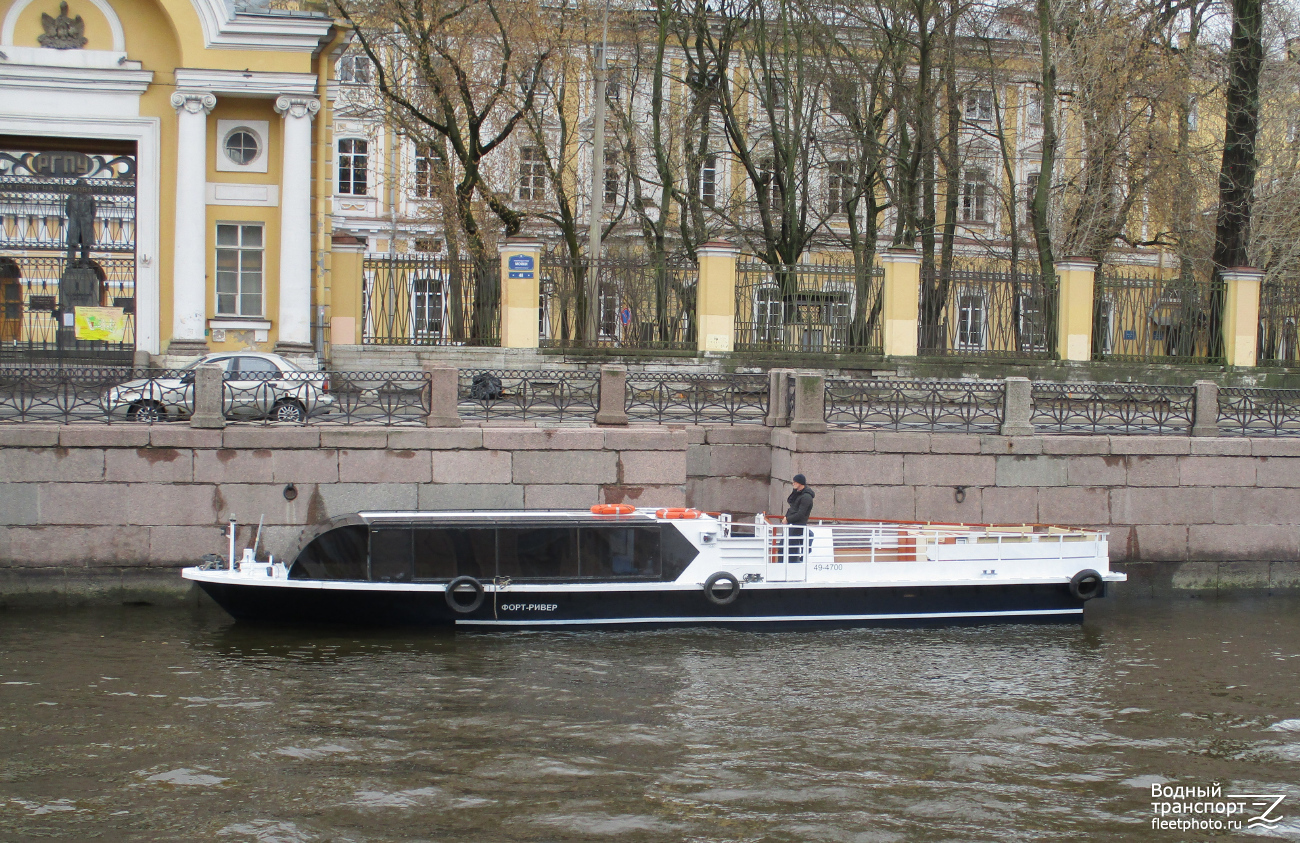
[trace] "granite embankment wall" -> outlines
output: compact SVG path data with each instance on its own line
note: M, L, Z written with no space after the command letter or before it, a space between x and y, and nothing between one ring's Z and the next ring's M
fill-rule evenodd
M263 546L280 556L288 552L305 526L360 509L440 509L575 508L607 501L742 512L782 511L791 476L804 472L817 490L816 515L914 520L1075 524L1109 529L1113 561L1139 571L1141 563L1178 563L1159 568L1166 586L1188 588L1300 586L1300 440L1131 436L995 436L869 432L794 433L787 428L670 426L565 428L499 427L436 429L230 427L211 431L178 426L8 425L0 429L0 594L60 587L57 583L119 577L191 563L207 552L225 553L224 526L232 512L241 521L240 545L250 542L259 517L264 517Z

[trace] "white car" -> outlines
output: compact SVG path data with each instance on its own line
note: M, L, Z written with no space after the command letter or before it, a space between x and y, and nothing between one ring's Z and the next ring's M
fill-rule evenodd
M194 410L194 380L196 367L201 364L218 364L224 367L223 408L227 418L255 418L286 422L303 422L310 416L331 411L335 401L328 393L328 378L324 372L308 372L280 355L257 352L219 352L206 355L183 369L177 377L141 378L110 388L104 395L105 405L113 416L135 421L150 422L189 417Z

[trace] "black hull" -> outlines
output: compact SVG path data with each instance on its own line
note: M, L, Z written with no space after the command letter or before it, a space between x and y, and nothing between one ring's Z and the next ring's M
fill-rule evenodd
M473 612L459 614L449 607L442 591L391 591L306 588L198 581L198 585L236 619L260 622L370 626L454 627L469 630L598 628L611 629L711 626L749 629L943 626L1000 623L1080 623L1084 602L1072 596L1066 584L929 586L925 587L818 587L743 589L733 603L721 607L707 600L702 589L629 592L513 591L485 594L482 605Z

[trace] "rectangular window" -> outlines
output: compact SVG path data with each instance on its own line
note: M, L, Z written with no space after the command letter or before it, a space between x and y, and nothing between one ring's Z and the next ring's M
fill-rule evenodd
M763 286L756 289L754 305L757 341L764 343L774 343L782 340L783 306L778 287L774 286Z
M843 161L832 161L829 166L828 183L828 214L833 215L848 213L848 203L852 189L852 182L849 162Z
M414 161L414 176L413 195L417 198L430 198L432 194L432 170L433 160L432 151L427 145L419 144L415 146Z
M605 155L604 182L603 192L605 204L615 204L619 201L620 176L617 152L607 151Z
M412 303L414 335L416 339L436 339L442 337L444 320L444 288L440 278L418 278L413 280L413 299Z
M352 54L343 56L338 62L337 73L338 82L357 84L369 84L372 78L372 66L369 57L365 55Z
M713 207L716 201L717 191L717 155L706 155L701 163L700 180L700 200L706 207Z
M496 565L496 530L492 528L472 528L448 527L444 528L422 528L414 531L414 579L419 580L449 580L458 576L470 576L480 579L489 579L494 576Z
M519 177L519 200L524 201L538 201L544 198L546 179L546 171L545 160L542 150L538 147L526 146L520 148Z
M846 116L856 114L859 109L858 90L855 83L841 79L832 81L829 88L829 106L832 113Z
M988 173L982 168L968 168L964 173L962 199L962 221L967 222L973 222L982 223L987 221L987 213Z
M526 579L572 578L578 576L577 529L571 526L555 527L524 527L497 529L498 576Z
M992 92L988 90L977 90L968 92L965 97L964 112L966 120L977 122L986 122L992 120L992 109L993 105Z
M216 282L217 315L263 316L263 229L261 224L248 224L231 223L217 225Z
M413 558L412 553L413 529L375 529L370 532L370 580L376 582L410 582L413 577Z
M1044 312L1042 297L1031 293L1020 293L1017 298L1017 314L1020 350L1025 352L1046 350L1046 316Z
M1041 91L1035 89L1028 92L1028 122L1032 125L1041 125L1042 119L1042 96Z
M600 337L608 339L617 338L621 314L620 303L617 288L612 284L602 282L598 289L598 328Z
M368 142L361 139L347 138L339 141L338 150L338 194L363 196L368 194Z
M788 87L786 79L780 76L767 76L767 94L773 110L782 110L786 108L787 104L787 91Z
M958 349L981 350L985 347L986 304L984 297L978 294L963 294L958 297L958 321L956 343Z
M660 571L660 527L587 528L579 530L580 577L614 580L633 578L658 578Z
M623 80L621 72L611 68L607 73L606 86L606 98L607 102L618 102L622 99L623 85Z
M1024 201L1025 213L1025 224L1032 229L1033 223L1033 206L1034 198L1036 193L1039 176L1039 172L1031 172L1026 180Z

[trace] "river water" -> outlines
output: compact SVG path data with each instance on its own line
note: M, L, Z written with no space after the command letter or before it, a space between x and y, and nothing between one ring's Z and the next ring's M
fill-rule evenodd
M0 840L419 841L832 841L1205 840L1264 835L1300 840L1300 600L1093 602L1084 625L754 634L731 631L479 635L264 628L234 624L217 610L145 608L0 612ZM1216 781L1226 794L1285 795L1267 824L1249 832L1153 830L1151 785L1209 786Z

